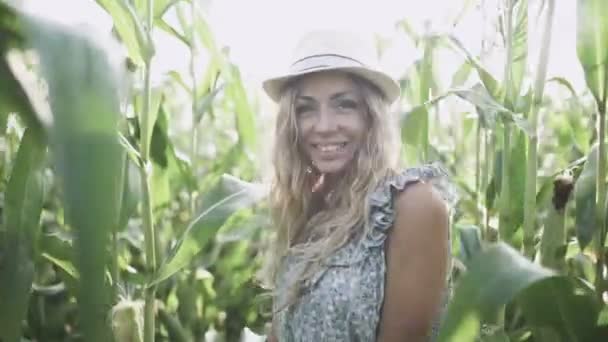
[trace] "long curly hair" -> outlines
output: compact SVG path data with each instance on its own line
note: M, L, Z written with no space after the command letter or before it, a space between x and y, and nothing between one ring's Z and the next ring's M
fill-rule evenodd
M353 238L368 231L368 196L381 180L395 172L399 161L400 148L396 122L387 102L377 88L369 82L355 75L350 75L359 89L364 104L367 128L363 143L351 162L332 185L331 196L327 198L323 209L319 205L319 194L313 192L312 187L318 180L319 175L311 167L310 161L300 148L300 138L295 113L295 100L298 93L297 79L287 86L279 103L278 115L276 119L274 148L273 150L274 178L271 185L269 202L274 232L274 239L270 249L270 254L262 271L262 277L271 291L276 289L277 276L280 271L284 257L294 255L304 262L303 271L287 286L289 294L287 303L283 303L283 308L296 302L305 281L317 272L325 259L342 247Z

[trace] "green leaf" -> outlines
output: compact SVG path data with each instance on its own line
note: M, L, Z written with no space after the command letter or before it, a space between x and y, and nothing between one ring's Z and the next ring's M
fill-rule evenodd
M204 196L203 211L188 227L181 238L171 258L162 265L150 286L168 278L190 263L200 250L206 246L228 218L241 209L248 208L265 197L267 192L264 188L259 185L245 182L229 175L224 175L217 187Z
M26 93L11 69L5 55L12 48L24 48L25 42L21 26L18 20L16 12L8 4L0 3L0 89L3 89L0 93L0 134L4 134L9 113L18 113L22 119L24 124L29 127L35 132L40 141L44 140L44 134L41 123Z
M495 101L500 101L504 96L504 89L501 85L496 79L486 68L482 66L480 62L475 58L473 56L455 36L449 36L448 38L451 43L451 46L455 47L457 51L458 51L464 55L466 59L472 66L476 71L481 81L488 92Z
M4 57L0 56L0 89L3 89L0 93L0 134L4 134L6 127L7 117L9 113L17 113L20 117L24 125L30 128L36 139L42 144L46 139L42 123L36 113L24 89L13 73L7 61Z
M509 86L512 92L510 97L506 102L511 104L511 108L515 108L515 104L520 95L521 85L526 71L526 67L528 50L528 0L518 0L514 10L512 41L512 48L513 58L510 71L511 75L510 79L511 83Z
M145 149L152 149L152 137L156 129L155 124L161 109L161 105L164 101L163 91L160 87L152 89L152 95L150 101L150 105L148 117L148 127L144 127L144 122L143 118L146 114L143 112L144 104L143 105L144 98L142 93L135 97L135 109L137 113L139 121L140 132L147 132L147 136L140 136L140 147L142 151Z
M515 113L503 106L488 94L487 90L479 84L470 89L456 90L450 91L465 100L476 106L479 111L484 114L484 124L491 125L495 124L495 118L501 118L503 121L513 123L522 131L528 135L531 135L531 129L529 124L525 118L520 113Z
M568 273L573 276L584 280L590 283L595 283L595 269L594 261L590 257L585 254L578 252L571 258L567 259Z
M577 54L579 61L584 69L586 82L598 105L605 106L599 110L601 111L605 110L608 82L608 2L604 0L577 0Z
M234 103L236 115L236 124L240 143L247 149L250 148L255 148L257 141L257 134L254 111L250 104L238 68L235 65L231 64L226 68L230 71L222 73L228 80L225 91L226 97Z
M23 135L16 159L6 190L5 214L6 226L7 231L19 234L23 234L26 239L32 243L37 240L39 228L39 219L42 208L43 196L42 169L45 156L45 147L39 144L32 130L26 129Z
M160 19L159 19L155 21L155 25L159 28L163 30L176 38L189 47L191 46L191 43L188 37L179 32L172 26L164 20Z
M405 113L401 122L401 136L403 141L408 144L415 147L419 147L423 146L424 140L427 138L424 133L427 132L428 122L428 111L424 105L421 105L413 108L410 112Z
M17 17L15 10L3 1L0 5L0 54L4 57L5 53L11 48L22 47L24 43L24 39Z
M41 256L49 261L58 267L63 270L75 280L79 280L79 275L78 271L71 261L57 258L47 253L42 253Z
M600 338L600 332L596 327L596 321L599 313L600 305L595 298L595 294L590 285L578 279L565 276L560 276L543 279L533 284L523 292L517 302L522 309L527 324L536 328L551 328L560 336L562 341L582 342L587 341L599 341L604 339Z
M562 77L552 77L546 81L547 83L554 82L563 86L568 89L571 94L572 98L578 98L577 92L576 91L570 81Z
M181 1L186 1L184 0L155 0L154 5L154 18L157 19L161 19L164 15L170 8L176 4Z
M183 79L182 74L176 71L172 70L168 72L168 76L178 85L181 86L182 89L187 92L191 95L192 91L191 87L187 85Z
M401 19L396 25L399 29L403 30L403 31L417 46L420 39L420 36L415 30L407 19Z
M509 177L508 182L510 190L509 192L510 196L507 208L505 212L504 223L501 227L502 231L500 233L502 237L508 237L509 242L513 244L517 241L512 240L516 232L520 227L523 222L524 208L524 198L526 171L524 166L526 162L526 137L523 133L514 132L513 138L514 142L510 154Z
M536 282L554 276L554 273L531 262L515 250L504 243L500 242L481 253L473 260L465 275L459 280L452 300L449 305L443 326L438 337L438 341L472 341L478 336L481 320L495 314L496 310L512 301L525 289Z
M596 202L596 181L598 154L598 146L596 143L591 150L588 156L582 172L576 181L574 191L574 195L576 206L575 218L576 220L576 235L580 245L583 250L591 241L595 232L596 226L595 212Z
M461 87L468 79L471 73L472 69L471 64L467 61L465 61L459 68L453 76L452 79L450 88L454 88Z
M51 134L53 153L63 196L66 221L76 232L75 263L80 274L78 301L84 338L88 341L109 341L106 317L109 300L104 269L109 258L107 246L110 234L118 223L123 181L125 152L118 140L118 121L120 110L118 92L121 66L110 61L108 50L97 43L93 37L42 21L24 16L29 38L40 59L42 73L48 85L50 106L54 117Z
M136 211L141 195L141 187L140 176L138 170L138 166L136 165L127 158L124 170L124 184L123 184L120 214L119 222L116 228L117 231L122 231L127 225L130 218Z
M6 236L2 244L4 255L0 260L0 337L7 341L17 341L21 333L21 322L25 317L27 311L31 285L34 275L34 261L40 228L39 222L43 203L43 190L42 171L45 153L45 149L36 139L35 135L30 129L26 129L23 135L16 158L6 190L4 211L6 215L4 219Z
M195 6L195 18L194 27L195 39L204 47L210 52L212 59L217 60L223 60L220 49L216 42L211 28L206 17L199 8Z
M457 227L459 234L460 239L460 244L461 260L465 265L469 265L476 255L482 251L481 236L479 227L471 225L461 226Z
M212 108L215 97L224 89L224 85L222 85L205 94L202 99L197 102L197 106L195 114L195 118L194 123L198 124L202 118L204 114Z
M141 19L139 19L131 6L130 2L125 0L96 0L97 3L112 17L114 28L128 51L128 55L135 64L143 66L146 46L145 46L141 36L143 31ZM139 34L137 30L141 30Z
M26 315L29 304L30 291L34 277L35 270L33 262L27 245L28 241L16 237L8 236L3 247L4 256L0 268L0 338L4 341L19 341L21 336L22 322Z

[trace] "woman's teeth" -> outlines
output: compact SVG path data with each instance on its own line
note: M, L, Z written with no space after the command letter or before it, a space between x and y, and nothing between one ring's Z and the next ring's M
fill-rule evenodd
M314 146L322 152L334 152L339 150L345 147L346 145L346 143L342 143L338 144L325 144L321 145L321 144Z

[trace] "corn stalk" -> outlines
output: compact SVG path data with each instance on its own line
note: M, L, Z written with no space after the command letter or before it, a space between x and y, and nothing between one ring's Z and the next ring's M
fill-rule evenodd
M196 29L195 23L197 19L196 15L197 11L196 5L197 1L191 1L191 23L190 56L190 65L189 65L192 82L192 102L191 106L192 114L192 128L190 140L190 157L192 169L196 171L196 159L197 151L198 131L197 113L198 105L198 92L196 72L195 68L197 50ZM194 189L189 192L189 207L190 215L193 216L195 212L195 207L196 199Z
M511 124L505 121L503 128L503 151L500 199L499 232L501 233L506 230L506 219L507 219L510 197L509 179L510 177L509 173L511 145ZM506 53L506 59L504 73L504 84L506 88L504 103L510 98L513 90L510 85L511 83L513 55L513 36L512 31L514 0L506 0L505 18L506 22L505 31Z
M528 142L527 170L526 177L526 186L524 202L524 254L529 258L533 258L535 251L534 240L536 209L537 170L538 128L538 115L542 100L544 91L544 87L547 71L553 19L555 4L555 0L548 0L547 15L542 40L542 45L537 68L538 72L535 82L534 96L529 118L531 132Z
M599 151L597 179L597 197L596 214L599 230L596 247L597 262L596 267L596 290L601 299L606 288L604 270L606 262L604 245L606 237L606 146L605 141L606 131L606 103L598 102L599 130L598 138L599 142ZM606 94L608 87L607 83L604 87L604 94L603 98L606 99ZM607 77L605 82L608 83L608 77Z
M143 109L141 117L141 131L142 142L140 174L142 191L142 214L144 229L145 249L146 261L148 272L155 273L157 267L156 262L156 239L152 211L152 203L150 181L152 166L150 159L150 143L149 138L151 135L149 131L154 127L150 122L152 115L150 111L152 94L151 81L151 72L153 52L153 43L150 37L153 25L154 0L147 0L145 24L147 47L144 52L145 72ZM155 321L154 310L156 286L152 285L147 287L145 291L144 318L144 342L154 342Z
M499 235L502 240L504 233L509 229L507 221L511 195L509 185L510 174L511 136L511 123L503 121L503 146L502 163L499 220ZM513 24L514 0L506 0L505 17L506 22L505 29L506 57L504 73L504 84L506 89L504 96L503 103L510 99L513 90L511 86L513 55ZM504 331L505 315L506 306L502 306L497 310L495 319L492 323L496 324L498 328Z

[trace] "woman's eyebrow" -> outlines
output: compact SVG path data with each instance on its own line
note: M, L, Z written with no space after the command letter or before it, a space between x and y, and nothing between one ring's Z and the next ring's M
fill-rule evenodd
M353 91L342 91L331 95L330 100L334 100L351 95L349 96L355 96L355 92ZM312 96L306 95L296 95L296 100L306 101L310 102L314 102L318 100Z
M352 91L342 91L344 92L339 92L334 94L329 98L332 100L333 100L350 95L354 96L356 94Z
M296 98L296 100L309 102L313 102L316 101L314 97L305 95L297 95Z

